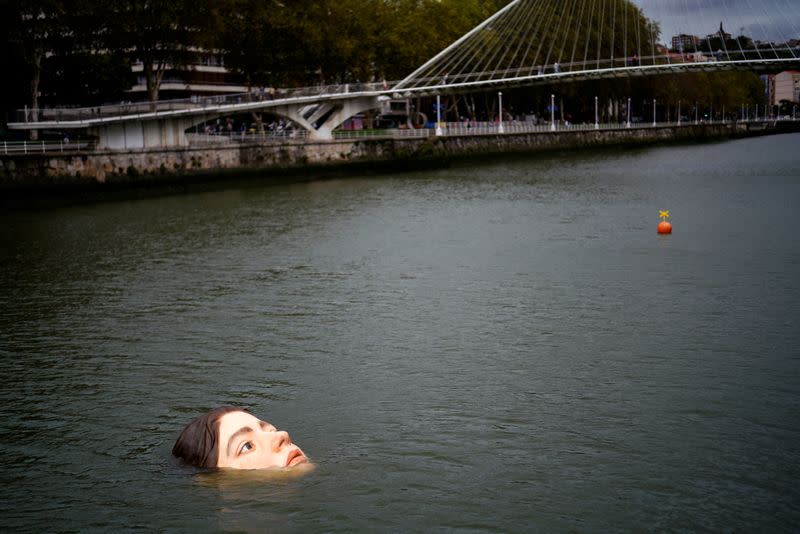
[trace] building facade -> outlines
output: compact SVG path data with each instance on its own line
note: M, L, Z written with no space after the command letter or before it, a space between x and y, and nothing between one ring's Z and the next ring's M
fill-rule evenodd
M771 98L770 103L773 105L779 105L781 101L787 101L795 103L800 103L800 71L785 71L773 76L772 83Z
M685 34L681 34L672 37L672 49L680 51L686 50L693 49L699 44L701 40L698 36Z
M246 86L232 73L224 66L224 55L220 52L201 50L193 50L192 58L186 65L178 66L167 66L160 84L159 94L161 99L184 98L195 96L211 96L229 94L243 93L247 91ZM132 71L136 77L136 84L127 91L133 101L148 99L147 89L142 62L134 62L131 67Z

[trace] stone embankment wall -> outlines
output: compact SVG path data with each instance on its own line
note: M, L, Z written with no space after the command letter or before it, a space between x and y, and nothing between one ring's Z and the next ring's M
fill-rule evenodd
M277 172L301 168L412 161L438 161L484 154L518 153L557 149L612 145L691 141L765 133L750 131L747 124L734 125L691 125L659 128L649 127L602 130L582 130L521 134L452 136L420 138L340 140L327 142L290 141L280 144L218 144L211 146L153 150L77 152L72 153L12 155L0 156L0 190L55 189L73 189L161 182L168 183L179 178L216 174L225 171L267 170Z

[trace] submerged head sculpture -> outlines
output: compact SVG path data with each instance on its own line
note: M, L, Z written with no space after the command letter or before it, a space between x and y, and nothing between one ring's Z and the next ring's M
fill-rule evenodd
M255 469L291 467L309 462L301 449L292 442L287 432L278 430L272 425L257 418L242 408L230 407L219 407L195 419L184 428L173 447L172 454L190 465L207 468Z

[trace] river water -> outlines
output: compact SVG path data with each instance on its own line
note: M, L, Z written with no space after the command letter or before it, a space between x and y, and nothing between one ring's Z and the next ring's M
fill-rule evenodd
M0 213L0 508L3 530L310 531L430 531L796 530L800 518L800 212L800 134L790 134L699 145L564 153L458 164L446 169L270 185L254 180L177 195ZM169 450L184 424L209 408L230 404L243 406L291 434L318 465L313 473L292 479L200 472L173 462ZM659 209L671 212L674 234L656 235Z

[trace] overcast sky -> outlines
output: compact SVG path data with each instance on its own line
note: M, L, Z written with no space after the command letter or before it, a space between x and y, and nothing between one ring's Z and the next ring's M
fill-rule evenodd
M800 0L632 0L640 6L648 17L660 21L662 29L662 42L667 42L674 34L687 33L703 37L718 30L721 20L726 31L737 37L741 32L757 40L769 40L782 41L790 39L800 39Z

